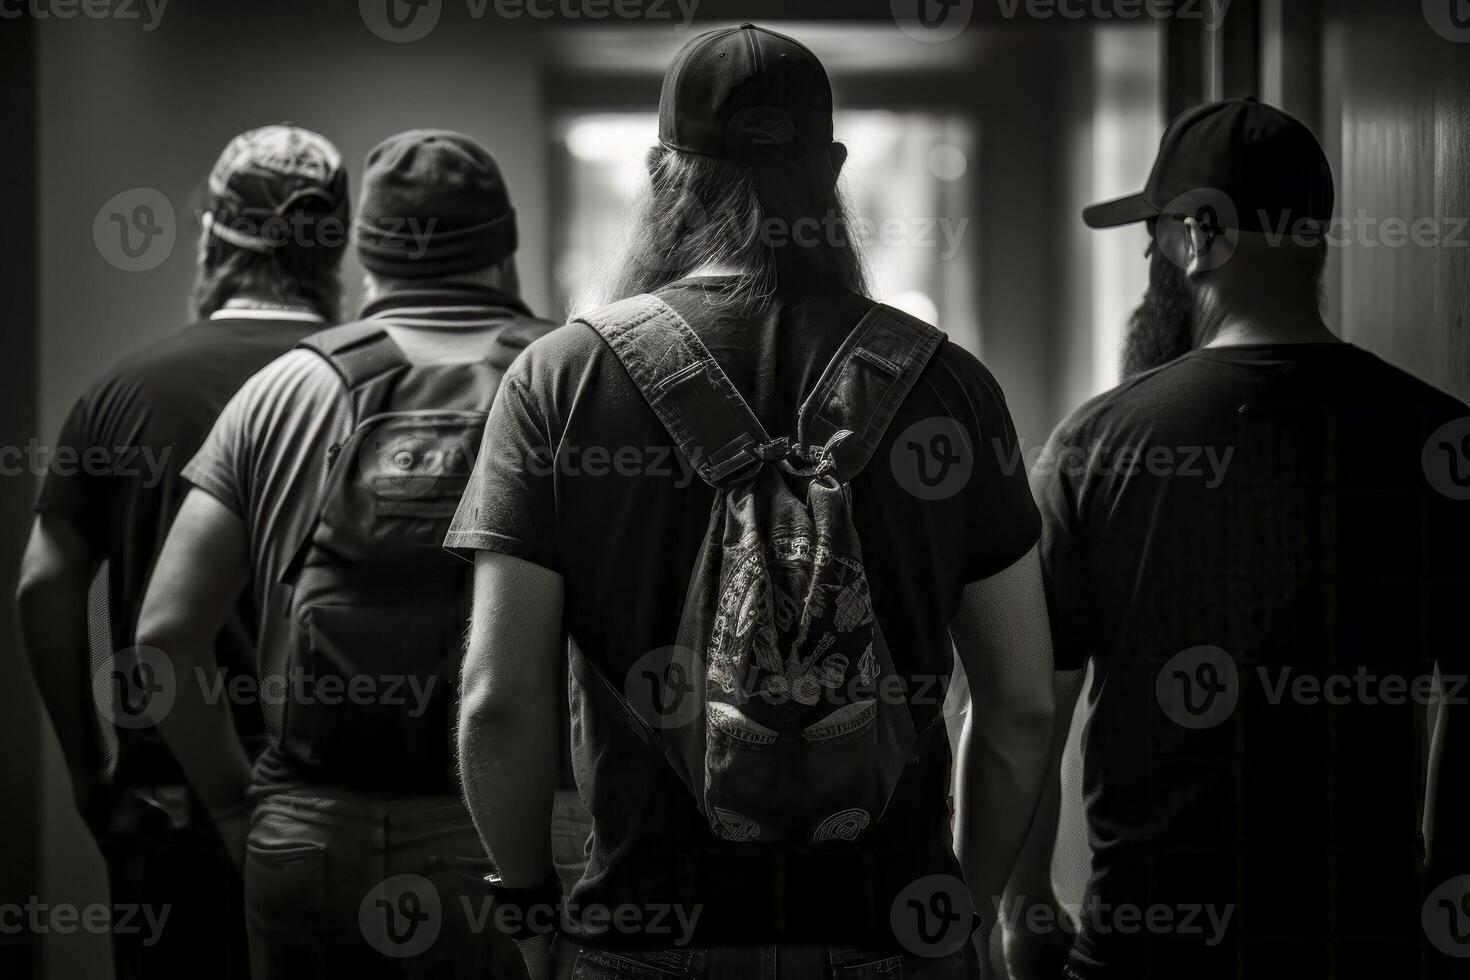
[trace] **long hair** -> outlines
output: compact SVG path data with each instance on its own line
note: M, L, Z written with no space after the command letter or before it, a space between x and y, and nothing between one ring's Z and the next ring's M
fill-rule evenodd
M244 248L224 241L207 232L201 237L199 269L190 300L194 316L206 319L234 297L245 297L285 305L300 305L311 309L329 323L338 323L341 300L340 265L345 249L318 244L301 247L286 246L265 252Z
M604 302L653 291L705 267L717 267L738 276L738 286L727 293L728 301L753 312L777 302L794 302L832 290L867 291L858 241L850 234L846 208L836 184L831 158L825 149L791 160L749 164L673 150L660 145L650 150L648 160L649 183L633 207L622 255L613 265L594 301Z

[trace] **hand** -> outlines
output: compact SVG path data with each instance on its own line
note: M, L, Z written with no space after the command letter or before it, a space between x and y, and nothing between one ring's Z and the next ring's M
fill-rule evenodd
M1052 915L1042 920L1050 923L1050 927L1040 929L1026 928L1027 917L1019 914L1014 923L1008 924L1004 939L1004 959L1012 980L1047 980L1060 976L1072 948L1077 927L1069 914L1058 905L1050 902Z

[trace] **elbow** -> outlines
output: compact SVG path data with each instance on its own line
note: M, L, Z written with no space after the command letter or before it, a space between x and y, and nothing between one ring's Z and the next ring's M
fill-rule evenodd
M1000 736L1016 744L1032 744L1048 750L1056 723L1057 709L1055 698L1049 684L1042 688L1015 692L997 697L989 697L975 703L972 708L972 717L976 723L995 732Z
M172 657L188 654L197 650L212 650L212 639L200 625L193 622L185 611L174 607L172 603L156 600L150 595L141 606L133 643L140 647L148 647L163 651Z

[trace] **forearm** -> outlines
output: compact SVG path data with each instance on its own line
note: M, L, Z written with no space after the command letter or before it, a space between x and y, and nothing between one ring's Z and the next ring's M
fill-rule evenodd
M1032 704L1025 710L1010 709L1003 721L994 717L1001 710L973 705L959 745L956 821L956 851L979 914L988 930L995 924L1000 900L1032 825L1047 774L1050 751L1054 707L1049 699Z
M68 767L74 776L101 774L105 764L102 733L95 710L88 631L88 582L83 576L22 584L17 596L17 609L22 641L43 702L59 741Z
M553 867L550 848L551 810L558 764L555 702L542 696L505 703L469 694L465 699L460 716L459 748L464 789L471 815L498 871L508 886L531 888L542 884Z
M224 692L228 687L217 682L220 676L211 640L191 631L158 627L144 619L139 625L138 646L158 649L172 666L174 699L171 708L158 719L158 729L192 785L211 813L225 813L242 805L252 778L252 765L236 731Z
M1066 912L1060 907L1051 879L1061 815L1062 786L1061 773L1074 713L1086 676L1086 670L1058 672L1055 678L1055 724L1046 778L1033 823L1002 898L1003 922L1006 927L1005 953L1010 975L1018 980L1054 976L1071 943L1075 929Z

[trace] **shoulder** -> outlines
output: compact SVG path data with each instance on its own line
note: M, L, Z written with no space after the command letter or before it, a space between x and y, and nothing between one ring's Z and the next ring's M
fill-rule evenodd
M1009 431L1011 427L1009 412L1003 388L995 376L977 356L959 345L947 340L940 344L920 378L916 391L927 395L939 403L931 407L945 415L958 419L971 418L978 433Z
M1069 444L1082 441L1099 432L1125 430L1141 426L1150 426L1160 418L1160 405L1169 400L1173 393L1188 390L1198 379L1201 363L1187 355L1169 363L1131 377L1113 388L1089 398L1067 415L1054 431L1052 441Z
M515 376L520 382L541 381L581 372L604 356L610 355L611 351L594 328L577 318L559 326L548 323L529 338L508 377Z
M231 401L229 411L268 419L272 414L292 410L309 412L344 399L347 389L336 369L317 351L295 347L271 361L249 378Z
M1371 384L1380 388L1391 397L1422 407L1427 422L1439 424L1470 415L1470 408L1463 401L1372 353L1355 345L1346 345L1357 358L1363 372L1371 377Z

